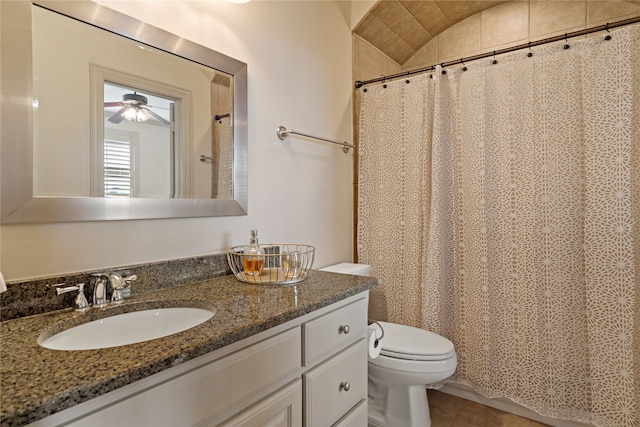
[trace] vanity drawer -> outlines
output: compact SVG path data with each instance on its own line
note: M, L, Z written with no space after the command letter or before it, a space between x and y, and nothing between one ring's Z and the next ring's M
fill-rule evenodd
M310 367L356 341L361 338L366 337L367 325L367 315L368 303L366 298L357 301L305 323L303 327L303 362L305 367Z
M305 427L327 427L335 423L362 400L367 398L367 357L365 340L361 339L350 347L303 375L304 400L305 404L304 423Z

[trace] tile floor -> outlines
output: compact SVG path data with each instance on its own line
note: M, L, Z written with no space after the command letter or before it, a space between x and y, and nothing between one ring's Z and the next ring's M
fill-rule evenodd
M545 424L530 420L513 414L489 407L451 395L434 390L428 390L428 396L432 422L432 427L550 427Z

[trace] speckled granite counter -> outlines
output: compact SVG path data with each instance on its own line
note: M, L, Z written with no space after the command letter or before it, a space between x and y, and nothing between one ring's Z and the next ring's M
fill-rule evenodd
M229 276L134 296L121 305L91 310L85 313L66 310L0 322L0 385L1 395L0 426L24 425L141 379L209 352L374 287L378 282L373 278L345 275L313 270L308 279L294 286L269 286L244 284ZM45 349L37 344L38 335L46 330L51 332L121 312L171 306L216 307L218 312L209 320L189 330L163 338L127 346L85 351L60 351Z

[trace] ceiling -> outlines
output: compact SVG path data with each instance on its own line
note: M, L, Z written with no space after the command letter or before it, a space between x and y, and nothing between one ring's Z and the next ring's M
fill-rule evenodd
M376 4L355 28L354 32L372 44L399 64L402 65L430 40L449 27L477 13L510 0L406 0L380 0Z
M157 96L138 90L136 90L108 82L105 82L104 87L104 101L107 102L122 101L124 94L136 93L145 96L148 101L148 107L157 114L164 118L165 120L170 121L170 104L174 102L174 100ZM122 107L104 107L105 115L109 117L117 112ZM157 124L161 125L163 124L156 120L151 120L148 124Z

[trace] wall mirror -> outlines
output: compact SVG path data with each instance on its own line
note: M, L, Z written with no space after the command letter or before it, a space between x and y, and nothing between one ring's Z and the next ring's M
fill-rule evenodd
M2 36L2 219L3 223L92 221L209 216L245 215L247 209L247 69L244 63L89 1L1 2Z

